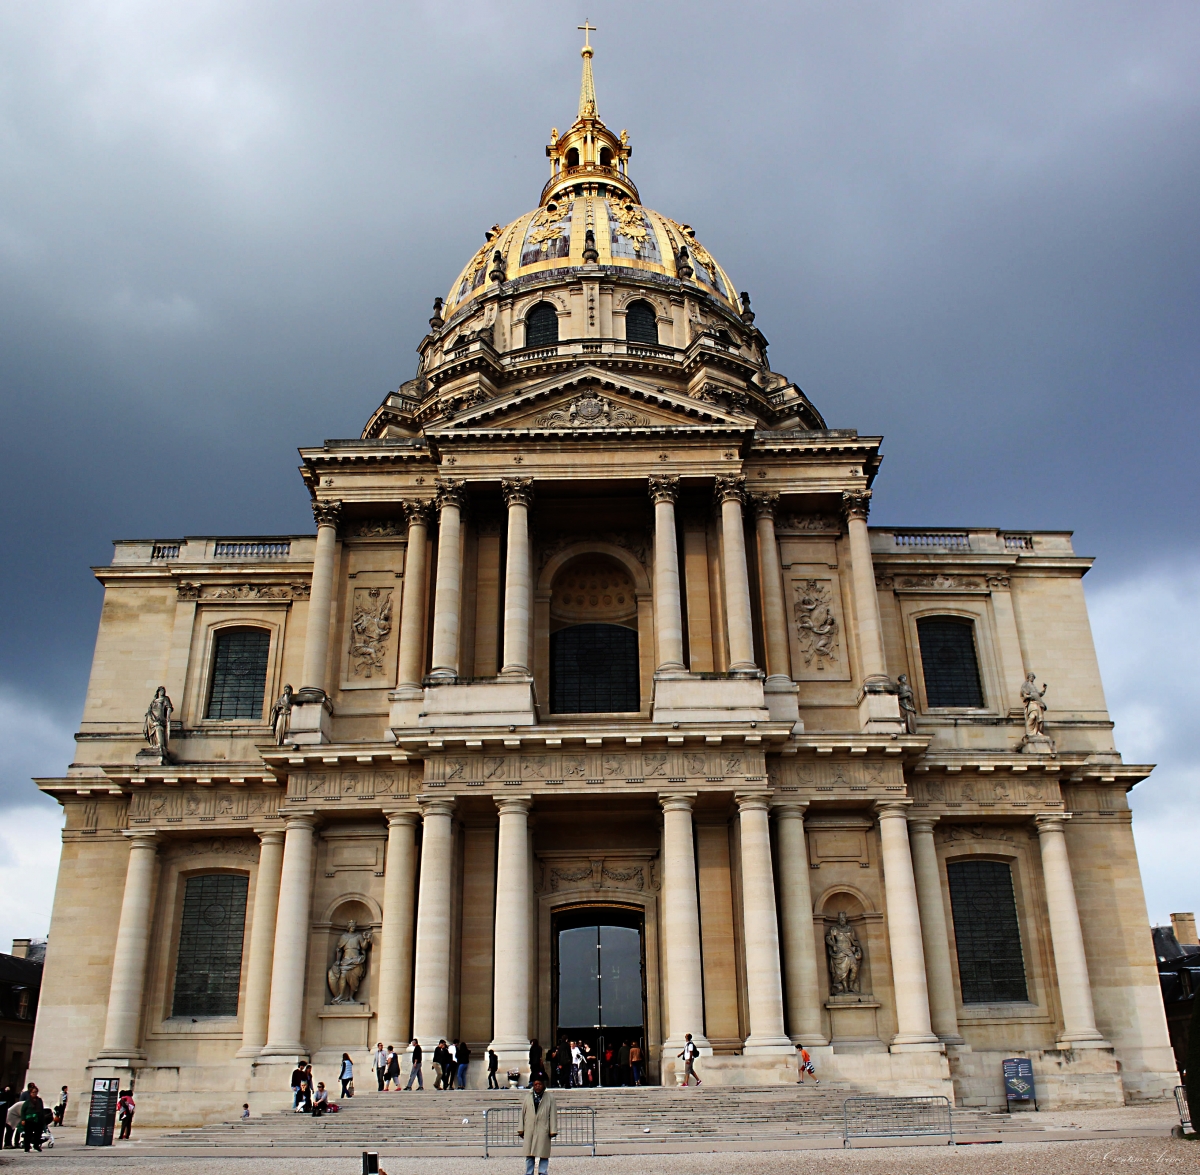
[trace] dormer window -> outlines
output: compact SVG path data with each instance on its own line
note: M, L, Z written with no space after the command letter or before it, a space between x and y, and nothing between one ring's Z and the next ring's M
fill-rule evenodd
M654 344L659 344L657 317L653 307L648 301L640 300L630 304L626 311L626 341Z
M526 347L539 347L558 344L558 318L554 308L549 302L539 302L531 309L526 318Z

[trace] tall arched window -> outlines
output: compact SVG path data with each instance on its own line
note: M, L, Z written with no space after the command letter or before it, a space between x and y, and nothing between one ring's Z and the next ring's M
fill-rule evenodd
M579 166L579 153L577 148L571 147L566 154L566 163L568 168L574 168Z
M553 305L547 302L540 302L531 309L526 317L526 347L553 345L558 342L558 317Z
M263 721L264 699L270 643L270 632L263 628L232 628L220 631L216 636L210 692L205 716L209 719Z
M931 707L982 707L984 703L974 637L974 625L970 620L953 617L933 617L918 620L917 625L927 705Z
M621 625L597 623L572 625L552 633L550 640L551 682L551 711L555 713L583 713L634 712L640 709L638 638L636 630Z
M963 1003L1025 1002L1028 998L1021 940L1010 865L999 861L967 859L947 862L947 870Z
M649 302L639 300L630 304L626 311L626 337L628 341L655 344L659 342L658 329L655 310Z
M219 873L189 877L185 887L177 959L172 1013L174 1017L236 1016L238 1010L248 879L244 874Z
M604 167L611 167L612 161L612 152L610 148L602 147L600 151L600 165Z

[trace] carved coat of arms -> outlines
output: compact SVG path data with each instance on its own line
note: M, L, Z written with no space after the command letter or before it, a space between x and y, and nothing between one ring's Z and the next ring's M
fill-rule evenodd
M606 397L593 395L581 395L564 407L560 406L538 417L535 423L540 427L563 428L621 428L644 427L649 426L649 419L619 405Z

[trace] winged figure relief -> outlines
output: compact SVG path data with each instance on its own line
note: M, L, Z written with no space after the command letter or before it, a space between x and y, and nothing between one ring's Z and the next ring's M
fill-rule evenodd
M370 588L356 596L351 628L350 656L354 675L371 678L375 671L382 671L385 666L383 660L388 638L392 629L392 591L378 588Z

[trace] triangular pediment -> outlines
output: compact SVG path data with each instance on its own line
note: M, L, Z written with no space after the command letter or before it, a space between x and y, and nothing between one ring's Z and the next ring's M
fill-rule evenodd
M586 432L608 433L634 429L695 430L745 430L755 428L753 419L644 381L631 379L598 368L584 367L568 374L559 375L525 387L520 392L490 400L460 412L453 419L426 428L430 435L451 436L460 434L523 431L575 433Z

